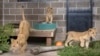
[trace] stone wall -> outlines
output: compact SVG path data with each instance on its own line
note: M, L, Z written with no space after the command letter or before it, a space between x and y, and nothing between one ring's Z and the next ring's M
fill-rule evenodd
M31 2L19 2L16 0L3 0L3 6L4 4L3 11L4 11L3 14L3 24L10 23L19 23L22 18L21 15L21 6L24 6L25 10L25 14L26 18L30 21L31 26L33 26L33 24L41 21L45 20L45 15L46 13L45 8L49 6L53 7L54 11L54 20L53 22L57 23L57 30L55 40L63 40L65 39L66 25L66 19L65 21L66 17L65 18L66 14L66 2L67 4L66 0L34 0ZM94 20L93 18L94 23L94 27L96 27L98 31L98 35L96 36L99 36L100 34L100 24L99 26L100 22L99 23L100 19L100 0L94 0L95 5L94 6L93 15L94 13ZM70 0L70 4L71 2L70 6L73 8L79 7L81 8L85 8L89 6L89 4L88 0L76 0L79 2L76 2L74 3L75 0ZM79 1L83 1L84 2L81 2Z

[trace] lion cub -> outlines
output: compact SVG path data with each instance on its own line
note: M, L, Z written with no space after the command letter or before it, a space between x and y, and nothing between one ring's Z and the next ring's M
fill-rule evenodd
M14 53L24 53L27 47L27 39L25 38L29 37L22 34L18 34L18 38L16 39L11 39L11 46L10 50Z
M19 32L17 38L18 39L13 40L15 39L11 39L11 46L10 50L13 52L15 52L24 53L27 47L27 40L29 36L30 26L29 22L26 20L24 15L24 11L23 9L22 17L23 19L20 23L19 28Z
M46 23L52 23L53 19L53 8L49 7L47 7L46 10L47 14L46 15Z
M94 28L90 28L89 30L82 32L70 31L66 34L68 35L66 42L65 40L65 46L67 46L69 45L67 44L72 45L72 42L75 41L79 41L80 42L80 46L83 47L84 47L88 48L89 46L90 41L91 37L95 39L96 37L96 29Z

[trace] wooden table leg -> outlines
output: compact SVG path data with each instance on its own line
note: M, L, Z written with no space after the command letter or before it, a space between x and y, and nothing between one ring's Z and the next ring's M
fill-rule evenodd
M47 37L46 40L46 44L47 46L51 46L52 42L52 38L51 37Z

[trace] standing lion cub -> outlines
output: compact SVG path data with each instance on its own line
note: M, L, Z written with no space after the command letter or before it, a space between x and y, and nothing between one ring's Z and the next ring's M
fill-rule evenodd
M88 48L89 46L90 41L91 37L94 38L96 37L96 29L94 28L90 28L89 30L82 32L70 31L66 34L68 35L66 42L65 40L65 46L67 46L69 45L67 44L72 45L72 42L75 41L79 41L80 42L80 46L83 47L84 47Z
M29 36L30 26L29 22L25 19L24 12L24 10L22 10L22 16L23 20L20 22L18 35L17 34L17 39L11 39L11 46L10 50L15 53L17 52L20 53L24 53L27 47L27 40Z

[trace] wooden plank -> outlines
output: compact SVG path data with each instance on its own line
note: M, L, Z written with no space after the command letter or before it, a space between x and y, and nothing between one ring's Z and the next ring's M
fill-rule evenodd
M41 30L31 29L30 32L30 36L41 37L53 37L54 35L55 29L49 30ZM18 29L14 29L14 32L12 36L17 36L18 34Z

